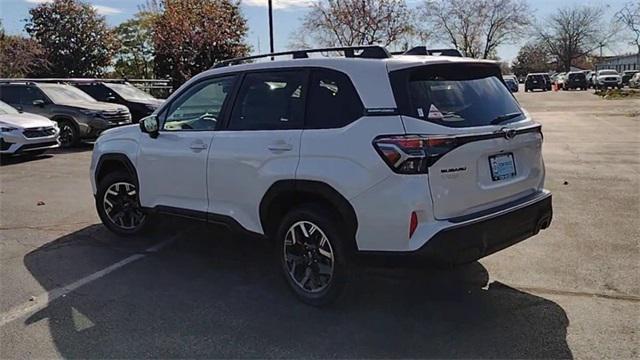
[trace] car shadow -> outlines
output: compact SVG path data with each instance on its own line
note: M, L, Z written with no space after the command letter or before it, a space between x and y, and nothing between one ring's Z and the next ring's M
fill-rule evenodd
M35 161L44 160L54 156L48 153L38 155L24 154L8 156L10 155L4 155L0 157L0 166L8 166L18 164Z
M222 229L186 222L179 222L148 236L124 241L110 234L101 225L94 225L56 240L26 255L23 263L47 291L69 284L177 233L178 241L157 253L153 253L49 303L47 307L25 319L27 327L48 318L50 333L62 358L308 358L572 358L566 341L567 317L562 308L550 300L511 288L498 282L488 283L488 271L478 262L449 271L419 268L385 269L359 267L345 295L334 305L323 308L311 307L298 302L288 290L274 262L271 247L266 243L233 235Z
M66 153L77 153L81 152L92 151L94 146L94 142L80 142L80 143L72 147L64 148L60 147L55 149L50 150L51 153L65 154Z

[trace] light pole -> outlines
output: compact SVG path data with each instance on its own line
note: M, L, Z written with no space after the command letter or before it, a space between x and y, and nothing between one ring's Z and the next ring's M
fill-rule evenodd
M274 49L273 28L273 17L272 0L268 0L268 6L269 26L269 34L270 40L269 38L270 46L270 53L275 53ZM271 60L273 60L273 57L271 57Z

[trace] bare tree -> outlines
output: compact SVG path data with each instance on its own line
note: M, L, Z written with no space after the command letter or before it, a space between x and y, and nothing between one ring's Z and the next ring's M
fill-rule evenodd
M292 46L299 47L308 47L312 44L323 46L349 46L377 44L387 46L402 45L402 43L409 42L412 37L420 35L415 30L412 13L404 0L316 0L311 6L310 10L303 19L302 27L292 39Z
M440 40L447 42L459 50L466 56L478 58L494 58L500 45L512 43L522 38L526 33L531 23L531 16L529 6L525 0L428 0L421 7L420 12L426 21L426 25L431 28L435 34L439 34Z
M571 7L566 7L549 16L537 29L539 39L547 48L550 54L556 58L564 71L569 71L574 61L590 53L611 43L616 32L605 25L602 14L602 9L584 5L579 5Z
M625 4L623 8L618 12L617 12L615 17L618 22L630 31L632 35L632 39L631 44L636 47L638 55L640 52L640 0L638 0L635 4L632 2Z

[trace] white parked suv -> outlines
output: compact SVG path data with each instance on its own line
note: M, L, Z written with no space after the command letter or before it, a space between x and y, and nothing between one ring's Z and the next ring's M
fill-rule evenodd
M126 126L106 131L95 144L91 166L91 176L98 214L108 229L125 236L142 231L155 213L182 215L222 224L275 241L282 271L290 287L303 301L316 305L327 303L340 293L348 278L349 268L356 258L405 256L450 265L472 262L532 236L549 226L552 216L551 194L543 188L545 172L541 151L543 139L541 128L519 105L502 81L500 67L494 62L447 56L392 56L382 47L343 48L344 57L308 57L319 50L291 52L293 59L243 64L254 57L228 61L195 77L182 86L155 113L136 126Z

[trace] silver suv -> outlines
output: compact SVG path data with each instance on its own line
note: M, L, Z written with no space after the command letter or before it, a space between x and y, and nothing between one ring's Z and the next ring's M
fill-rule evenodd
M70 147L78 144L80 140L97 138L102 131L114 127L131 123L131 114L127 107L120 105L97 101L82 91L70 85L42 83L23 81L1 81L0 86L0 99L20 111L38 114L57 122L60 129L60 142L63 147Z

